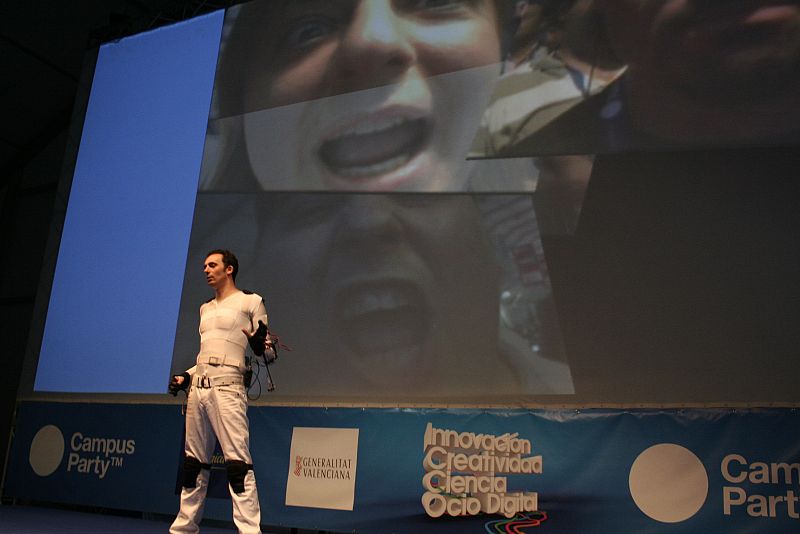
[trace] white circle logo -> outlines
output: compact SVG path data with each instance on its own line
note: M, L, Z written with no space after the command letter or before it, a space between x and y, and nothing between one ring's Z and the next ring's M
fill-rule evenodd
M37 432L32 441L30 449L29 461L31 466L36 474L43 477L50 475L57 469L60 464L64 454L65 444L63 435L57 427L53 425L48 425L43 427Z
M629 486L632 498L640 510L649 517L655 520L667 523L676 523L690 518L698 512L706 500L708 489L708 475L702 463L695 454L680 445L665 443L652 446L641 453L634 462L631 468L629 478Z

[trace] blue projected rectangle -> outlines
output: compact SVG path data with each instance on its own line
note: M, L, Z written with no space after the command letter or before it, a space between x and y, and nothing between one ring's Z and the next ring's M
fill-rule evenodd
M168 379L187 251L224 14L223 10L208 15L104 45L100 50L69 199L35 382L36 391L68 392L163 393Z

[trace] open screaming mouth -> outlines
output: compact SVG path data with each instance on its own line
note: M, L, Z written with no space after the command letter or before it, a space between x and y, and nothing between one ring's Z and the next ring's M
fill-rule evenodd
M383 284L379 286L363 287L349 291L343 296L339 310L339 323L347 346L363 358L384 358L405 360L416 355L429 336L431 314L427 303L417 288L403 284Z
M388 173L403 166L422 150L428 143L433 129L430 121L426 118L414 119L397 117L378 122L363 123L335 138L324 141L319 150L319 157L328 170L334 174L349 178L367 178Z

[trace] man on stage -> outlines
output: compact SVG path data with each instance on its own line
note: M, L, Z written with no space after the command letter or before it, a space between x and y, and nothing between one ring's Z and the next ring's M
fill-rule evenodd
M171 393L176 394L178 390L186 390L188 394L183 485L180 501L180 510L170 529L171 534L199 532L209 479L211 458L216 438L219 442L224 456L233 506L233 520L241 534L260 533L260 508L249 446L249 424L247 416L247 393L244 376L247 369L245 353L248 342L257 355L269 349L264 335L256 332L260 321L267 325L267 315L262 298L254 293L239 290L235 284L239 261L231 251L218 249L208 253L204 263L204 271L208 285L214 289L216 295L200 307L200 349L195 366L183 373L172 377L169 387Z

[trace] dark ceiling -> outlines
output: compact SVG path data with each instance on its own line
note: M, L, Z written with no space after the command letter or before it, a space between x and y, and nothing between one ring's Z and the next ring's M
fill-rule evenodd
M55 136L64 130L68 123L87 49L106 41L182 20L231 5L232 1L168 0L82 0L63 2L48 0L6 0L0 8L0 55L4 75L0 84L0 97L3 103L3 119L0 125L0 166L5 184Z

